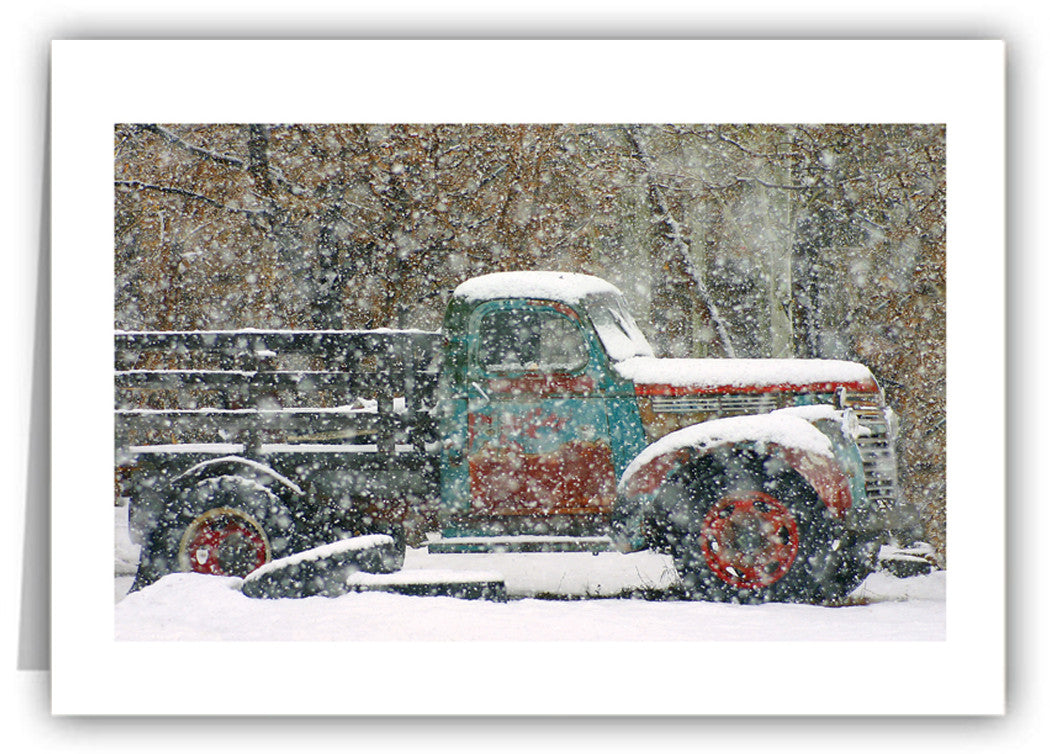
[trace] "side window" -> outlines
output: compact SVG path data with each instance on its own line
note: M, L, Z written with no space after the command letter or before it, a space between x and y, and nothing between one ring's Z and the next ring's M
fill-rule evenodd
M588 360L586 343L580 328L569 318L551 309L537 308L495 309L483 315L478 325L478 340L477 361L480 367L490 373L499 374L529 372L572 372L585 366Z

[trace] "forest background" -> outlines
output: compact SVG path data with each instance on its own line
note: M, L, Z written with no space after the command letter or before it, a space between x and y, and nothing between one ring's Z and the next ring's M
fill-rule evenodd
M672 356L842 358L861 361L871 367L900 418L901 492L923 512L927 536L945 560L945 365L946 191L945 128L937 124L755 125L500 124L496 125L194 125L120 124L115 129L115 326L116 330L438 328L450 290L467 278L497 270L558 269L599 275L620 287L658 354Z

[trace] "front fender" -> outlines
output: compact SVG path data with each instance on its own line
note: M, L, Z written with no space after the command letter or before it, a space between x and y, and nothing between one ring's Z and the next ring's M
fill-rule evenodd
M834 425L817 428L831 418L823 411L811 416L801 415L793 408L761 415L718 419L684 428L663 437L644 449L626 469L619 482L612 520L614 540L620 550L630 551L647 547L645 518L654 514L653 502L662 486L680 469L707 455L728 453L766 458L780 468L789 467L799 474L814 490L832 517L842 519L853 504L851 464L839 445L828 434L834 430Z

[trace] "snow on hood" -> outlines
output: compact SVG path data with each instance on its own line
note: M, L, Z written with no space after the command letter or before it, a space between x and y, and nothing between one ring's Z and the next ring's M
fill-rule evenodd
M614 364L621 377L642 385L663 385L688 388L748 387L797 386L821 385L829 383L862 384L875 390L876 384L868 368L858 363L839 360L805 359L697 359L636 357Z
M493 273L473 278L459 285L453 292L453 297L471 301L480 301L507 298L525 298L548 299L567 302L577 302L589 295L606 293L621 294L616 287L600 278L583 274L552 271L517 271Z
M650 462L659 457L682 449L693 448L705 450L722 445L731 445L739 442L768 443L809 452L827 457L834 458L834 450L830 439L792 408L788 408L761 415L733 417L712 420L680 429L661 438L644 449L629 465L622 475L619 485L621 493L625 491L631 477Z

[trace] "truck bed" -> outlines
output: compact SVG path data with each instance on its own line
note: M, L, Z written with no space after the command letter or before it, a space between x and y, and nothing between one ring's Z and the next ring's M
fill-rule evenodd
M117 493L135 497L135 485L148 483L152 490L203 461L231 455L263 463L320 499L431 497L438 493L438 447L433 413L441 355L440 333L398 330L360 331L226 331L121 332L115 333L115 445Z

